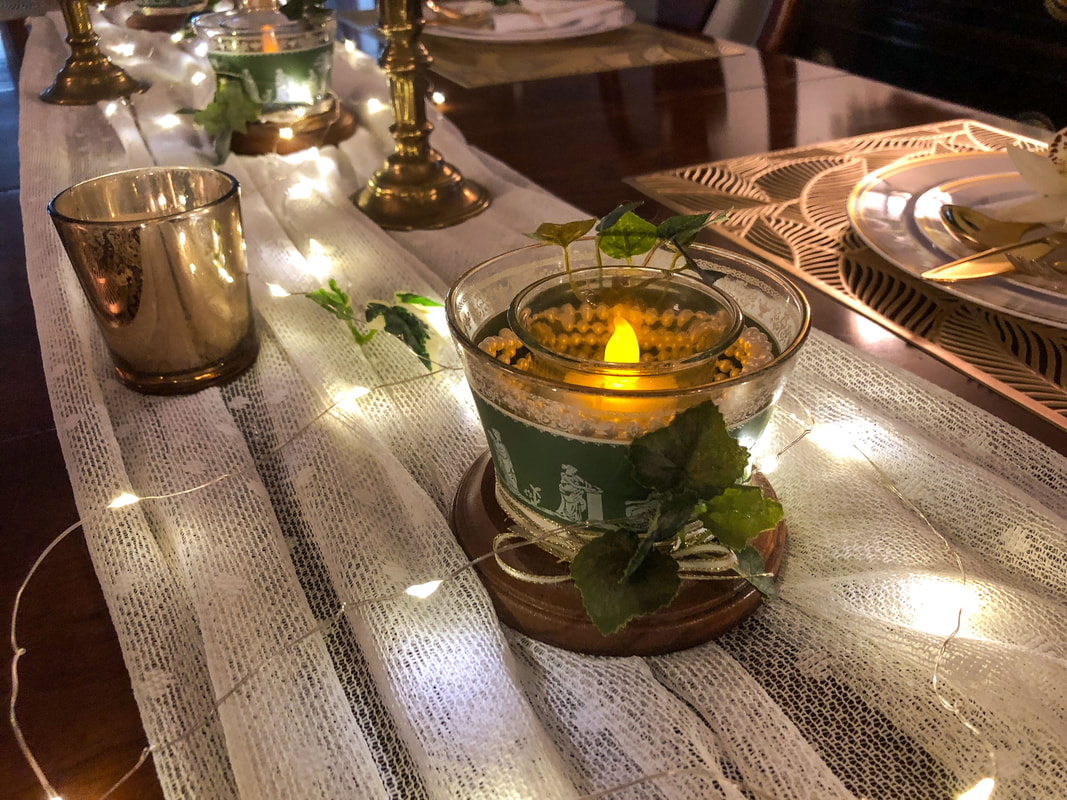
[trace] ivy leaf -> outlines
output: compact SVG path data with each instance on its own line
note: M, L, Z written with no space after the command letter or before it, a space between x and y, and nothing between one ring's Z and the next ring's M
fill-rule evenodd
M736 552L744 551L749 541L763 531L774 527L783 517L782 505L774 500L764 497L762 490L756 486L736 486L726 488L722 494L705 502L705 510L699 518L720 543Z
M594 218L563 223L542 223L534 233L526 233L528 237L536 240L558 245L565 248L571 243L582 237L592 228L596 221Z
M624 259L647 252L657 243L657 227L638 216L631 211L627 211L611 226L600 231L599 248L610 257Z
M700 232L706 225L711 216L711 212L703 214L693 215L683 215L673 216L661 222L657 228L657 238L673 242L680 249L693 243Z
M406 292L395 292L395 298L398 303L431 307L444 307L442 303L414 293Z
M194 122L203 126L210 135L218 135L227 131L244 133L248 123L259 118L262 111L261 105L249 97L240 80L220 76L212 101L204 108L193 115Z
M657 504L656 512L650 521L646 534L640 541L624 572L626 578L630 578L639 568L655 543L669 539L676 535L680 529L692 519L697 497L691 493L680 493L662 497Z
M678 414L668 426L635 438L628 449L628 456L633 465L635 478L643 485L665 492L673 490L692 490L703 497L715 497L722 489L735 483L743 474L748 462L748 451L729 434L722 416L712 400Z
M687 267L702 276L708 273L706 270L701 270L694 260L691 257L688 252L674 242L671 243L674 248L682 257Z
M365 309L365 317L368 324L381 316L385 331L400 339L417 355L428 370L432 369L432 363L426 345L431 335L430 327L410 311L398 305L390 306L377 302L368 302Z
M772 576L761 574L767 571L762 555L754 547L750 546L738 553L738 564L736 568L737 573L751 584L765 597L771 599L776 598L778 593Z
M304 294L307 298L313 301L339 319L347 321L352 319L354 314L349 297L339 286L335 279L331 278L328 283L329 288L323 288Z
M615 209L601 219L597 226L597 232L602 233L616 224L624 214L635 210L643 204L643 201L635 201L621 204Z
M329 288L321 288L304 295L337 318L345 322L356 343L362 346L371 340L377 331L371 330L364 334L354 325L354 310L351 305L348 295L342 290L334 279L330 279L328 283Z
M571 563L570 573L581 594L586 611L598 630L606 636L624 627L634 617L651 613L669 604L676 594L680 585L677 562L668 555L652 549L633 575L627 578L625 571L637 548L637 536L630 531L617 530L606 533L583 546Z

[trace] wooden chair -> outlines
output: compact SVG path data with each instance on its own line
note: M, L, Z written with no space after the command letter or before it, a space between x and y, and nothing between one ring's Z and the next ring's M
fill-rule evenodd
M699 32L711 37L726 39L755 46L769 52L783 52L788 50L802 0L660 0L657 4L657 23L660 27L694 33Z

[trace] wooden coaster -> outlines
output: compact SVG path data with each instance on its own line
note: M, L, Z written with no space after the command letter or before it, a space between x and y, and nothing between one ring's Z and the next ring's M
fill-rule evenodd
M755 611L762 599L757 590L741 578L729 580L684 580L675 600L665 609L631 621L623 630L607 637L599 633L588 617L574 583L536 584L515 579L503 571L493 558L487 558L476 567L503 623L537 640L572 651L596 655L653 655L687 649L715 638L734 627ZM495 498L495 468L487 451L468 469L457 490L450 517L451 529L470 559L491 552L496 535L507 530L511 522ZM516 569L543 575L567 574L568 566L533 544L501 554L502 560ZM778 575L787 529L783 521L774 530L764 532L752 543L763 556L768 572ZM761 474L753 478L769 497L775 497L772 487Z
M172 9L168 8L149 8L136 10L127 19L126 24L128 28L145 31L174 33L182 29L192 17L204 10L208 4L204 3L198 5Z
M235 153L243 155L259 155L274 153L285 155L318 146L337 144L352 136L357 126L357 118L354 111L335 99L328 110L288 124L283 124L270 121L256 121L248 124L245 133L233 132L230 149ZM283 138L282 131L288 131L288 135Z

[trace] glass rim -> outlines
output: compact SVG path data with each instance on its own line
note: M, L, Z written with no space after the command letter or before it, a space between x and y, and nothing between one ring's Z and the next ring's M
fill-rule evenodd
M553 391L565 390L611 398L659 399L672 397L683 398L698 396L712 390L724 389L745 383L791 361L810 333L811 321L811 308L806 296L797 284L780 269L735 252L699 243L690 244L687 249L712 256L719 255L744 263L755 270L780 282L795 301L801 314L799 330L784 349L771 361L749 372L714 382L698 384L688 388L615 389L586 386L535 375L498 360L483 350L459 328L456 322L457 288L479 270L497 261L524 252L549 247L558 249L559 245L548 243L536 243L499 254L476 265L462 274L449 289L445 303L447 323L452 336L470 355L484 366L498 370L517 380L531 382ZM593 242L595 237L582 237L578 242Z
M54 220L87 227L125 225L132 227L178 219L221 205L240 192L239 181L231 174L220 169L208 167L161 167L157 166L120 170L84 180L70 186L57 193L48 203L47 212ZM153 173L159 174L174 173L209 173L223 177L226 189L216 198L200 203L196 203L193 207L168 213L162 213L138 219L117 220L113 219L84 219L70 216L56 209L57 201L79 189L121 177L132 177Z
M546 276L528 285L515 296L508 308L507 319L513 331L527 349L541 357L578 371L601 375L616 375L657 377L669 375L701 367L718 356L735 341L743 329L743 314L737 302L723 291L683 272L670 272L661 268L620 264L605 264L602 268L597 266L572 269L570 273L558 273ZM534 339L526 328L519 323L517 310L524 300L531 297L537 290L555 282L560 284L596 274L600 276L608 269L622 269L637 275L644 273L658 273L666 282L676 279L683 284L695 284L705 295L713 298L730 314L731 320L723 335L711 347L681 359L647 362L613 362L581 358L549 349Z

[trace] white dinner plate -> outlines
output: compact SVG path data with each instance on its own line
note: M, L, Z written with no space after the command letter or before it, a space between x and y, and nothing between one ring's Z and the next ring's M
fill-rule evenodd
M953 238L942 223L938 212L945 202L965 205L995 216L998 208L1036 196L1016 172L1006 152L938 155L891 164L866 176L852 191L847 204L848 215L857 233L879 256L916 277L926 270L975 252ZM1007 275L938 285L947 292L983 306L1033 321L1067 328L1067 296Z
M617 30L632 24L636 18L636 14L631 8L623 8L617 12L586 20L580 20L568 25L530 30L506 32L498 32L491 28L470 28L452 24L427 22L423 30L424 34L438 37L498 43L537 42L582 37Z

